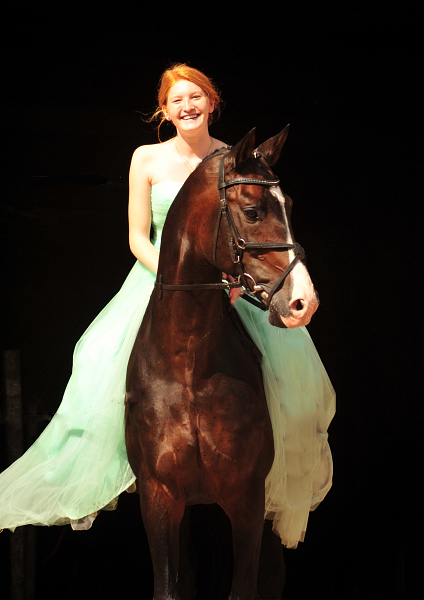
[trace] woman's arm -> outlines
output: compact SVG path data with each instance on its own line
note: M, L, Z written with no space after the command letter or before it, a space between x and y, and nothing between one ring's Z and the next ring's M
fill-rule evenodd
M159 258L159 251L150 243L151 213L151 202L150 197L151 183L149 175L149 170L152 160L152 152L150 146L143 146L136 149L132 158L129 177L129 206L128 210L129 218L129 240L130 248L135 257L153 272L157 273L158 262Z

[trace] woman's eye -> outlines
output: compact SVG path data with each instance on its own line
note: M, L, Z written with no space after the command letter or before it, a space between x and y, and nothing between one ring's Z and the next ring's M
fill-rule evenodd
M256 210L250 209L245 211L245 215L249 221L256 221L258 218L258 214Z

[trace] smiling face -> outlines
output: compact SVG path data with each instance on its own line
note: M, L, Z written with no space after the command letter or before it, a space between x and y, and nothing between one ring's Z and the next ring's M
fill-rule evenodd
M197 131L208 127L208 123L209 115L214 111L214 104L210 102L208 97L202 88L190 81L181 79L170 88L166 104L163 108L166 118L174 124L178 131L184 132Z

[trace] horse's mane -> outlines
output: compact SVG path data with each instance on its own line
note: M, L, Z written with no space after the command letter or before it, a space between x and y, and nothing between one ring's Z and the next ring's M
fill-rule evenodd
M205 162L210 159L216 156L226 153L230 150L232 146L225 146L215 150L215 151L207 156L198 164L196 168L197 168Z

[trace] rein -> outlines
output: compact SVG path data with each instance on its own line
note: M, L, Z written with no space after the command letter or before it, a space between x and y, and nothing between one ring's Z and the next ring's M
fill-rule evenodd
M231 256L237 275L237 281L229 282L193 284L163 284L162 275L158 275L154 287L159 290L159 299L161 299L163 290L175 291L179 290L210 289L228 290L243 287L250 296L243 295L242 297L262 310L268 310L273 296L297 263L306 257L303 248L297 243L292 244L275 242L253 242L244 240L239 233L226 198L226 188L241 184L251 184L269 187L278 185L279 179L270 180L246 177L241 177L225 180L224 165L225 154L220 162L218 174L218 187L220 194L220 208L215 233L213 256L214 265L216 262L216 253L220 226L222 218L224 217ZM252 249L278 249L288 251L293 249L295 257L288 266L277 281L272 286L265 283L257 283L251 275L245 272L242 261L243 253ZM259 301L252 296L259 291L265 291L268 295L266 300ZM253 155L255 159L260 158L260 153L255 151Z

